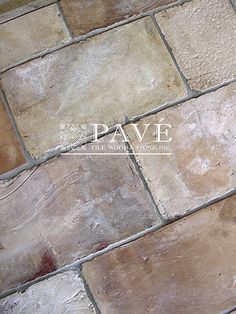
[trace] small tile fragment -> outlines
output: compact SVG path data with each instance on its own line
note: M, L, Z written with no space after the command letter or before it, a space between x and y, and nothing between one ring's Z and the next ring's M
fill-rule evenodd
M160 223L157 213L129 157L125 156L69 156L65 155L42 165L33 172L26 171L10 181L0 184L0 206L1 210L0 223L0 245L1 249L0 260L0 282L1 292L51 272L66 264L71 263L92 252L98 251L113 243L154 225ZM31 172L31 177L26 178Z
M159 7L165 5L175 2L177 0L138 0L134 1L122 0L119 1L115 0L108 0L104 1L96 0L61 0L61 5L70 27L76 37L77 36L87 33L95 29L102 28L113 24L144 12L146 12Z
M180 313L194 313L211 314L222 313L236 304L235 266L236 254L235 246L236 232L236 196L233 196L174 223L158 231L147 235L129 244L104 254L83 265L82 271L99 308L103 314L114 314L133 313L137 314L150 313L165 313L169 314Z
M156 108L161 104L184 97L186 93L185 87L166 48L151 19L148 17L91 38L84 42L66 47L41 59L37 59L2 74L2 84L20 132L30 153L37 156L52 148L60 146L60 125L65 124L73 124L104 123L109 126L123 122L125 115L131 118L136 115L141 114Z
M233 8L229 1L215 0L193 0L182 5L171 8L156 15L157 20L169 44L172 49L177 61L186 77L191 87L199 90L209 88L214 86L236 78L236 16Z
M58 45L69 40L70 39L68 31L58 9L57 5L53 3L53 5L34 11L7 22L0 25L0 35L1 39L0 44L1 53L0 68L4 68L11 65L28 58L35 54Z
M171 143L163 142L158 143L160 146L167 147L168 156L136 156L142 168L142 170L161 213L167 218L171 218L186 213L187 210L193 209L214 198L222 195L232 189L236 187L236 177L235 173L236 165L236 143L235 139L236 131L236 82L220 89L216 91L186 102L180 105L165 110L155 115L147 117L137 123L138 125L151 124L144 138L142 144L148 143L151 144L158 140L158 132L154 124L162 124L162 133L166 128L165 124L171 124L168 128L168 136L161 134L160 140L166 141L172 138ZM139 142L131 126L127 126L127 130L135 153L141 153L138 146Z
M35 284L22 293L16 293L2 299L0 299L0 312L6 314L20 314L18 313L30 314L34 313L41 314L51 313L52 314L64 313L95 314L95 310L91 302L87 296L83 282L76 271L69 271L64 273L59 274L48 279Z
M0 175L5 173L18 167L24 163L25 163L25 159L22 152L21 151L19 143L12 125L9 119L7 112L6 112L1 99L0 97Z

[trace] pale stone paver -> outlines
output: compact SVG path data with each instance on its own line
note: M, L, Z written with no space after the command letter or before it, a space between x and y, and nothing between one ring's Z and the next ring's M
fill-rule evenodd
M26 171L11 181L0 184L0 206L1 210L0 221L0 246L1 250L0 259L0 288L1 292L17 285L36 278L52 271L66 264L71 263L92 252L96 252L110 244L118 241L154 225L159 224L160 220L150 199L128 156L62 156L41 166L24 182L30 172Z
M16 293L0 300L0 312L4 314L30 314L34 313L41 314L61 314L65 313L76 314L74 313L83 314L89 314L96 313L91 301L88 299L82 279L81 279L76 271L69 271L55 276L31 286L23 293Z
M236 15L232 6L228 0L193 0L181 6L177 6L157 14L156 18L183 72L189 81L190 86L195 89L205 89L225 82L236 78Z
M161 140L172 138L171 143L160 143L160 145L168 145L170 156L136 156L139 162L145 177L162 214L166 217L172 217L183 214L187 211L201 205L206 202L227 192L236 186L236 178L235 174L236 164L236 143L235 139L236 129L236 82L218 90L217 91L186 102L178 106L163 111L155 115L146 118L138 122L139 125L146 123L150 123L171 124L168 137L162 136ZM157 138L153 136L156 131L149 127L142 143L153 143ZM137 137L130 126L127 126L127 130L136 153L141 151L135 148L138 143Z
M0 35L1 39L0 44L1 55L0 64L0 68L4 68L8 66L30 57L37 53L56 46L64 42L69 41L70 37L67 29L58 9L56 4L40 9L7 22L0 25ZM26 78L26 81L31 79Z
M160 230L145 236L138 240L96 258L92 262L85 263L82 270L89 285L91 291L100 309L103 314L114 314L133 313L137 314L150 313L175 314L186 313L216 314L235 306L236 300L235 268L236 252L235 248L236 228L236 196L234 196L178 221Z
M154 109L165 102L182 98L186 93L184 85L150 17L135 22L91 38L84 42L67 47L47 56L42 59L38 59L4 73L1 81L21 134L30 153L34 155L38 155L60 144L60 127L61 123L70 124L105 123L110 126L123 121L125 116L132 117Z

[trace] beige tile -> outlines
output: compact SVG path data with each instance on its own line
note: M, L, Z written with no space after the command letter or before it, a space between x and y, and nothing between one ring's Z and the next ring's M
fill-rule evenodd
M93 306L86 294L85 288L82 280L76 271L69 271L55 276L31 286L24 293L16 293L0 300L0 312L6 314L20 314L18 313L30 314L34 313L41 314L52 313L50 314L68 313L91 314L96 312Z
M141 181L137 175L134 167L128 156L73 156L59 157L41 166L27 178L31 171L26 171L11 181L0 184L0 206L1 210L0 221L0 246L1 250L0 259L0 283L1 291L5 290L53 271L59 267L71 263L88 254L99 250L113 243L160 222L154 207Z
M18 62L34 55L35 54L58 45L69 40L69 33L61 16L56 4L40 9L22 16L0 25L0 34L1 40L0 44L1 54L0 68L3 68Z
M98 306L103 314L133 313L138 314L148 313L173 314L179 313L208 314L222 313L236 304L235 266L236 254L235 246L236 234L236 196L216 204L151 234L145 236L129 244L98 257L83 265L83 272Z
M34 155L38 155L60 144L60 123L69 124L104 123L112 125L123 121L125 115L131 117L151 110L168 101L178 99L185 95L185 88L175 67L167 51L150 18L146 18L94 37L84 42L70 46L47 56L42 59L38 59L4 73L2 77L2 83L21 134L29 151Z
M232 79L236 79L236 19L235 12L229 1L223 0L195 0L182 5L167 10L156 15L157 20L182 70L189 81L190 86L195 89L203 89L208 88Z
M145 12L152 10L161 6L169 4L174 2L177 0L137 0L133 1L123 0L118 1L116 0L108 0L104 1L96 0L62 0L61 3L64 13L69 23L69 25L75 36L87 33L95 29L105 27L139 14Z
M163 111L155 115L146 118L138 122L139 125L145 123L170 124L172 128L169 131L168 138L172 137L171 143L158 143L161 145L167 146L171 155L167 156L137 156L143 172L146 179L162 214L169 217L184 214L187 210L192 209L215 197L220 196L236 186L236 178L235 174L236 164L236 143L235 139L236 129L236 111L235 107L236 99L236 83L222 88L217 91L186 102L180 105ZM146 133L142 144L147 143L153 143L157 139L151 125ZM131 127L127 127L135 153L140 152L138 145L139 143ZM161 140L167 139L163 134Z

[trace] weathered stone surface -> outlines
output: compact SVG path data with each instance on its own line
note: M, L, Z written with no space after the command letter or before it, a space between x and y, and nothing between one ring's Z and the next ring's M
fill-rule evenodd
M22 16L0 25L0 35L1 39L0 46L1 52L0 69L16 63L39 52L58 45L69 40L69 33L61 16L56 4L52 5Z
M41 166L22 184L29 172L27 171L8 183L2 183L0 187L0 206L1 210L0 223L1 252L0 257L0 284L2 291L40 276L90 253L102 249L110 244L160 222L150 199L137 175L130 159L126 156L63 156Z
M182 214L187 210L192 209L232 189L236 186L236 178L235 174L236 164L236 143L235 139L236 129L236 83L222 88L217 91L186 102L178 106L163 111L157 114L144 119L137 124L154 123L170 124L172 128L168 137L172 137L171 144L159 143L169 146L171 156L137 156L137 158L151 190L162 214L170 217ZM152 143L155 139L155 131L150 128L145 135L143 143ZM135 147L138 143L131 128L127 128L135 153L141 152ZM165 136L160 140L166 140Z
M28 149L33 155L38 155L58 145L60 140L60 123L70 124L103 123L112 125L123 121L124 115L131 117L148 111L165 102L183 97L185 93L185 88L175 67L167 51L150 18L146 18L89 39L85 42L67 47L47 56L42 59L38 59L11 70L3 74L2 83L19 128Z
M102 1L98 0L62 0L61 3L64 13L75 36L87 33L95 29L105 27L139 14L176 1L177 0L138 0L134 1L122 0L121 1L113 0Z
M156 15L157 20L182 70L189 81L190 86L195 89L203 89L208 88L232 79L236 78L236 17L232 6L229 1L215 0L195 0L182 5L167 10Z
M38 283L30 287L23 293L16 293L0 300L0 312L6 314L20 314L18 313L30 314L34 313L41 314L51 313L54 314L71 313L88 314L95 313L93 306L87 296L82 279L79 276L77 272L71 271L60 274Z
M103 314L132 313L138 314L149 313L163 313L167 314L184 313L192 313L211 314L220 313L236 304L235 264L236 256L235 244L236 236L236 195L196 213L127 245L98 257L83 265L83 272L98 306Z
M24 157L21 151L20 146L13 128L6 111L5 111L1 98L0 99L0 174L2 174L11 170L23 164L25 161Z
M0 14L4 13L4 12L12 10L21 6L23 6L28 4L32 1L30 0L1 0L0 5Z

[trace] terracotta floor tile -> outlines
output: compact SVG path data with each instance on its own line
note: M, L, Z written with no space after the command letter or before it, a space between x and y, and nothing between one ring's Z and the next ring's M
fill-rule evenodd
M115 0L109 0L103 1L95 0L62 0L61 3L64 13L69 23L69 25L75 36L81 35L98 28L102 28L136 15L176 1L177 0L139 0L133 1L123 0L119 1Z
M4 73L2 77L2 83L21 134L30 153L38 155L60 144L60 125L74 123L78 124L97 123L104 123L111 126L124 120L124 115L131 117L151 110L168 101L178 99L184 96L186 92L184 85L163 43L150 18L145 18L94 37L84 42L67 47L45 57L28 63Z
M8 116L4 108L1 98L0 99L0 174L2 174L11 170L21 165L25 162L25 160L20 148L19 143L16 137L16 135Z
M0 283L2 291L52 271L61 266L72 262L83 256L101 249L114 242L134 234L159 222L155 209L128 156L64 156L53 160L41 166L22 184L29 172L27 171L8 183L0 184L0 198L9 193L11 194L0 201L1 214L0 218L1 242L0 268L1 272ZM19 187L15 192L11 193L18 185Z
M172 139L171 143L160 143L168 146L169 150L170 156L137 156L147 181L161 212L165 216L172 217L181 214L231 190L236 186L236 178L235 174L236 164L236 143L235 139L236 129L236 82L216 91L186 102L180 105L165 110L155 115L146 118L137 124L152 123L170 124L169 135ZM140 152L137 147L138 141L130 125L127 129L129 134L133 148L136 153ZM153 135L156 131L151 128L146 132L143 143L153 143L156 139ZM165 140L164 135L160 140Z
M0 25L0 35L1 39L0 46L1 52L0 69L16 63L29 57L39 52L59 45L60 43L68 41L70 39L68 31L58 9L56 4L40 9L22 16Z
M0 312L6 314L20 314L18 313L30 314L34 313L41 314L51 313L52 314L66 313L91 314L96 312L86 294L83 282L77 272L71 271L60 274L38 283L30 287L24 293L16 293L0 300Z
M236 16L233 8L229 1L215 0L194 0L180 6L175 7L159 13L155 16L183 72L187 78L191 87L195 89L203 89L211 87L236 78Z
M235 196L207 208L151 234L145 236L127 245L98 257L83 265L83 272L93 295L100 309L103 314L121 314L125 313L130 314L156 313L161 314L191 313L196 314L213 314L220 313L236 304L235 264L236 256L235 244L236 236L236 196Z

